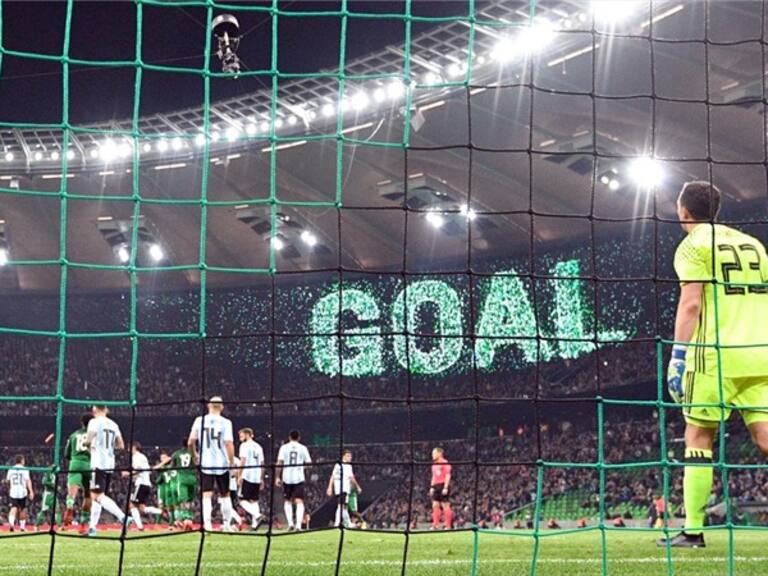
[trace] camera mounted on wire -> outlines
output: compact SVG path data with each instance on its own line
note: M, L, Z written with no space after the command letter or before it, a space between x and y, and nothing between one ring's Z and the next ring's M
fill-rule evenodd
M221 14L214 18L212 22L212 29L216 43L216 55L220 59L223 72L231 74L235 77L239 76L241 66L240 61L236 53L239 47L240 41L240 29L238 20L234 15L228 14Z

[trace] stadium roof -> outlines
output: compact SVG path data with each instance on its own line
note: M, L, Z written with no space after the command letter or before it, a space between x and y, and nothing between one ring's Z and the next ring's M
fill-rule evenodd
M740 202L765 197L762 59L759 2L712 4L705 34L704 4L656 1L652 16L645 1L622 15L595 13L597 34L591 34L592 16L580 2L539 2L535 20L528 22L527 2L480 2L474 36L471 85L464 86L471 26L463 20L420 26L411 43L411 109L406 114L402 78L406 51L398 42L349 61L339 128L336 124L339 86L334 70L322 76L280 80L273 110L270 88L212 102L205 158L203 106L169 111L139 117L135 142L131 118L93 123L71 132L66 229L68 261L111 266L119 265L121 242L130 240L134 214L133 189L138 182L143 250L160 245L163 257L140 265L169 268L150 283L178 289L199 283L202 174L207 169L207 232L203 243L212 286L249 283L265 275L246 276L231 269L267 269L271 244L276 247L277 270L301 271L338 266L365 271L412 269L465 269L470 246L473 260L528 253L531 237L538 243L590 237L589 213L601 218L628 218L653 215L654 203L647 179L656 179L658 215L672 218L672 200L682 181L712 175L728 196ZM6 267L0 274L3 290L55 291L59 283L63 133L59 126L9 127L0 130L0 215L12 261L49 261L48 265ZM67 284L73 289L125 289L130 281L125 271L72 268ZM637 225L597 221L595 230L636 231ZM272 191L280 202L272 225L268 202ZM402 209L404 182L409 181L408 214ZM407 155L400 145L407 131L411 145ZM333 207L339 190L344 211ZM241 82L216 76L211 82ZM600 157L595 167L592 162L595 147Z

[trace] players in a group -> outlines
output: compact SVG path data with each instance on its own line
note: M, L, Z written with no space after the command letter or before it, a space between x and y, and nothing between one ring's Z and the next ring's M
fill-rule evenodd
M263 471L264 455L262 447L253 439L254 435L252 428L242 428L238 433L240 442L239 451L240 467L238 471L238 481L240 492L240 504L251 517L251 530L257 530L262 519L259 503L259 499L262 480L265 475Z
M103 405L95 405L93 409L93 417L88 424L85 443L90 448L90 467L92 471L90 482L91 506L88 536L96 536L97 526L103 509L113 515L121 525L125 523L125 514L108 494L111 481L115 468L115 449L122 450L126 447L119 427L108 415L108 408Z
M443 524L445 529L451 529L452 525L453 515L451 505L449 500L452 468L445 457L443 449L439 447L435 447L432 451L432 457L431 478L429 494L432 501L432 530L440 529L441 510L443 515Z
M300 530L305 516L304 495L305 469L312 461L307 447L300 443L300 433L296 430L292 430L289 435L289 440L280 447L277 459L277 467L275 483L277 487L283 486L284 508L289 531ZM294 518L294 503L296 513Z
M151 495L151 490L152 486L150 476L150 467L148 459L141 451L141 446L139 442L133 441L131 448L132 457L131 464L134 487L130 497L129 504L131 516L138 530L143 531L144 529L141 514L151 514L156 516L160 515L162 511L156 507L148 505ZM129 472L125 472L126 476L131 474Z
M91 466L90 464L91 456L89 448L86 443L87 429L89 422L93 418L92 414L84 414L81 418L81 427L70 435L67 441L63 457L68 461L67 494L63 522L65 527L71 525L74 519L74 508L78 494L82 489L83 499L81 510L81 529L85 530L89 519L91 506L90 489Z
M338 527L343 523L344 527L349 528L352 524L349 511L349 495L354 490L356 494L362 493L362 490L354 475L352 464L352 452L349 450L345 450L342 455L341 462L335 464L330 477L327 489L327 495L336 497L338 501L335 517L335 526Z
M215 486L218 491L224 530L229 531L232 518L232 504L229 493L229 471L234 465L234 442L232 424L230 420L222 416L223 402L220 396L212 396L208 403L208 415L196 417L191 429L188 440L188 446L195 462L199 462L201 470L201 478L203 525L205 530L212 531L212 499Z
M768 354L765 345L768 341L768 257L762 243L753 237L715 222L720 210L721 192L709 182L688 182L683 187L676 202L680 222L687 235L677 248L673 263L681 285L674 332L674 344L667 377L669 393L676 402L684 402L683 414L686 422L685 441L685 462L683 487L686 516L684 531L669 540L662 538L658 545L682 547L704 547L703 524L713 482L713 444L721 421L728 420L733 406L739 409L756 445L764 454L768 454Z
M26 531L27 513L27 507L28 501L34 500L34 492L29 471L26 467L25 456L19 455L14 458L14 465L8 471L6 477L9 487L10 510L9 511L8 520L11 532L15 531L15 524L18 517L20 531Z
M177 528L191 531L193 520L193 506L195 501L197 481L194 459L187 445L187 439L184 437L181 447L171 455L171 464L174 469L174 473L169 480L169 484L174 484L175 490L175 516L173 520Z

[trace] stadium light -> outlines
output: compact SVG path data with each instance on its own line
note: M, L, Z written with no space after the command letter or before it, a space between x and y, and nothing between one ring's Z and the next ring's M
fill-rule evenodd
M433 85L441 83L441 77L436 73L431 71L424 74L424 84L429 85Z
M494 47L490 55L492 59L500 63L508 62L514 59L519 53L519 46L516 41L509 37L506 37L499 40Z
M396 79L388 84L387 89L387 94L389 98L393 100L401 98L405 92L405 86L401 80Z
M37 161L41 161L43 158L43 153L40 151L36 151L33 156L34 160Z
M625 20L637 11L639 2L632 0L593 0L591 4L591 9L596 21L606 24L619 24Z
M171 143L171 146L174 151L178 151L182 149L184 145L184 144L180 137L174 137Z
M155 243L150 245L149 250L149 255L155 262L159 262L164 259L164 253L160 245Z
M148 143L143 144L142 149L145 153L151 152L152 148L152 146L151 144L147 142Z
M461 215L465 217L467 220L472 221L477 217L475 210L471 208L467 205L461 205L459 210Z
M298 120L297 117L295 115L291 115L287 118L287 122L289 126L295 126Z
M323 105L322 110L322 114L326 117L330 117L334 115L335 113L335 106L331 103L327 103Z
M128 249L125 245L122 245L118 248L117 255L121 263L127 263L130 259L130 253Z
M360 111L364 109L368 106L369 102L368 96L365 92L361 90L352 96L351 101L352 108L356 111Z
M285 244L283 240L279 237L275 236L271 238L271 244L273 248L277 251L278 251L282 250L285 246Z
M50 156L52 161L58 161L60 157L60 156L59 152L54 150L51 154Z
M98 159L100 154L100 151L98 147L97 147L90 149L90 157L93 159Z
M204 133L200 133L196 135L195 140L195 144L199 147L200 147L204 146L206 139Z
M0 266L4 266L8 263L9 259L9 256L8 249L4 247L3 247L1 248L0 249Z
M159 152L165 152L169 149L169 145L166 139L160 139L157 143L156 147Z
M280 117L277 117L275 120L275 128L277 129L282 128L284 124L284 120Z
M67 159L71 160L75 158L75 154L74 150L68 150L67 153Z
M440 214L436 212L428 212L425 216L426 221L430 224L436 229L440 229L445 223L445 218Z
M300 237L304 243L311 247L315 246L318 242L317 238L314 234L306 230L301 233Z
M4 157L7 162L10 162L14 160L14 156L13 152L7 151L9 152L6 152Z
M226 131L226 137L228 141L233 142L237 140L240 132L239 129L233 126L230 126Z
M385 101L387 96L386 90L384 88L380 87L373 92L373 97L375 102L377 103L381 103Z
M663 171L659 162L652 158L648 157L641 157L632 161L629 167L629 176L637 185L646 188L650 188L660 184L663 179Z
M608 184L609 190L613 191L617 191L619 189L621 185L618 179L611 179Z

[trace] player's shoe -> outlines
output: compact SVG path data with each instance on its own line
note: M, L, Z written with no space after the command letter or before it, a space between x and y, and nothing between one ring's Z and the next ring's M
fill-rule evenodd
M97 532L96 528L88 528L86 533L87 535L87 537L93 537L97 536Z
M666 547L668 544L670 547L687 548L705 548L705 543L703 533L700 533L695 535L686 533L684 531L679 534L671 538L660 538L657 542L657 546L662 547Z
M253 523L251 526L251 531L256 532L261 526L264 522L264 516L260 515Z
M289 525L288 527L288 531L291 532L292 532L296 531L296 527L293 525Z
M15 528L12 526L9 527L9 532L11 532L11 533L15 531Z

